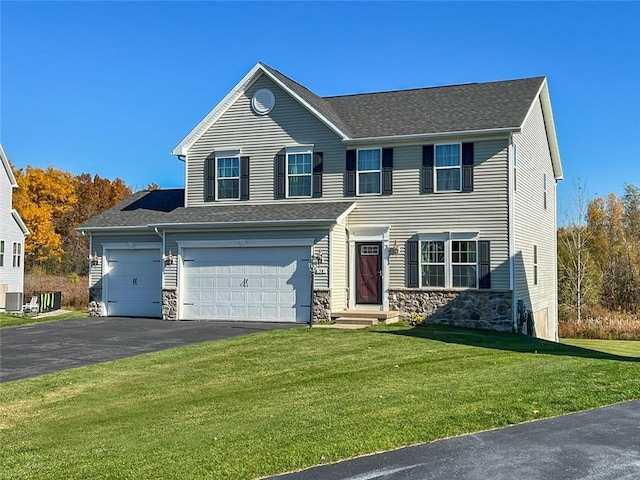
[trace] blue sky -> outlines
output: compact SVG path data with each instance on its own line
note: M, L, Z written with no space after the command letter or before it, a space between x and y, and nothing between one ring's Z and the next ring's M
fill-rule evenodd
M87 172L109 178L119 177L137 190L153 182L164 188L184 186L183 164L168 153L260 59L322 96L547 75L565 175L559 187L561 205L567 206L576 180L585 181L590 195L622 194L624 183L640 183L640 2L425 3L345 2L322 3L117 2L0 2L1 105L0 140L17 167L50 165L76 174Z

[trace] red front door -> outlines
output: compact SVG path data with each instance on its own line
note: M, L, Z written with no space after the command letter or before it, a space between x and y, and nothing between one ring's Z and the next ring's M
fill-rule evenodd
M375 304L380 305L382 301L382 247L381 243L356 243L356 304Z

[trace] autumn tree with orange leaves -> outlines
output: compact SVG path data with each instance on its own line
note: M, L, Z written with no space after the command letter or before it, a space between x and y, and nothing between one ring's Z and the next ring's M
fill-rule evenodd
M15 176L19 186L13 193L13 206L18 211L30 232L25 241L25 271L38 270L45 273L74 273L85 274L87 269L88 246L87 241L76 232L75 228L95 215L111 207L131 194L131 189L120 179L110 180L84 173L77 176L50 166L45 169L30 166L15 170Z

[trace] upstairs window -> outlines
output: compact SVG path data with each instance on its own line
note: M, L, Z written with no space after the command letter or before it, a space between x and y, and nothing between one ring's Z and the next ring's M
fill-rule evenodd
M382 191L382 150L378 148L376 149L361 149L357 151L357 195L380 195Z
M436 192L461 191L462 165L461 144L445 144L435 145L435 166Z
M287 150L287 197L312 197L312 180L313 170L312 166L313 154L310 150L305 151Z
M13 258L12 263L13 267L20 267L21 265L21 261L22 247L21 243L13 243Z
M6 241L2 240L0 242L0 267L4 266L4 262L5 246L5 242Z
M225 200L240 199L240 156L234 157L216 157L216 174L217 179L216 186L216 200Z

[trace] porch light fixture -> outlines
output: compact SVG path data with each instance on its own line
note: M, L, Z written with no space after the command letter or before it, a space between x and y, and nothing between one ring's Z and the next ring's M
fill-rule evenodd
M89 256L89 260L91 261L91 265L94 266L99 265L101 261L101 257L98 256L96 251L95 253L95 250L93 256Z
M171 266L175 264L175 258L177 258L173 255L171 250L170 250L168 255L164 256L165 263L166 265Z
M323 263L323 258L321 254L313 254L309 260L308 261L308 267L310 272L315 272L315 268L322 263Z
M397 239L396 239L393 244L390 248L390 254L394 256L399 254L399 247Z

